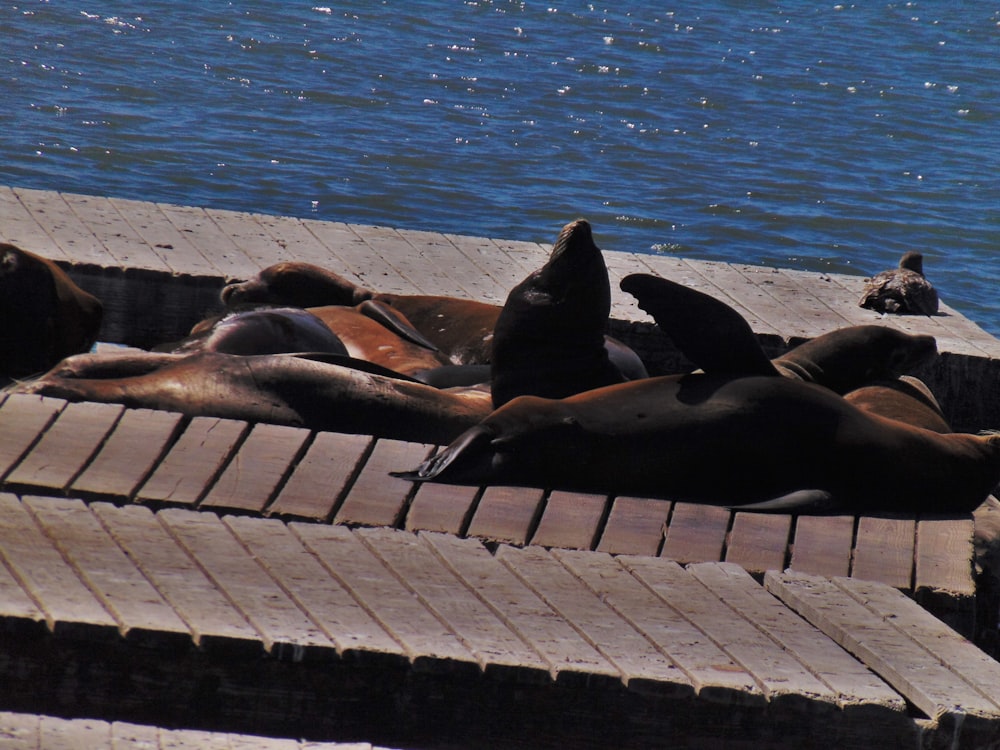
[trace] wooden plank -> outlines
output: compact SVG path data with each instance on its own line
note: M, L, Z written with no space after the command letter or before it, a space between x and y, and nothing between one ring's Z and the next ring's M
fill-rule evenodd
M595 545L610 502L608 496L560 491L553 491L549 495L538 527L531 539L531 543L542 546L575 549L592 549Z
M817 702L833 704L834 696L831 690L759 630L754 624L732 609L713 591L700 582L697 578L674 562L659 558L631 557L619 558L632 574L682 614L753 677L774 709L816 712Z
M976 591L972 575L974 522L972 518L945 518L923 517L917 524L915 559L915 588L918 595L922 592L941 592L948 596L973 597Z
M111 724L111 750L160 750L160 730L157 726L136 724L116 721Z
M194 505L206 491L215 477L227 460L248 426L246 422L210 417L193 417L157 468L135 496L138 501Z
M128 223L145 242L156 250L175 274L181 275L214 277L220 275L215 265L202 254L170 221L155 203L111 197L110 201Z
M49 630L57 635L98 640L115 640L119 637L118 624L84 584L59 551L41 531L32 517L14 495L0 493L0 528L4 529L3 544L0 544L0 556L28 594L44 613Z
M418 274L403 269L408 266L400 260L406 253L399 245L402 241L395 229L377 226L352 224L350 229L365 242L366 254L365 264L374 269L378 269L380 275L376 283L371 288L375 291L389 293L412 294L429 293L419 283L425 280ZM397 252L391 251L394 245Z
M467 533L485 540L503 542L514 544L526 544L544 507L544 491L532 488L495 486L490 486L485 488Z
M489 301L496 298L510 288L506 283L500 283L494 278L477 262L475 257L465 253L452 241L451 237L441 233L415 230L405 230L401 234L413 247L419 247L425 261L439 267L446 269L453 286L451 292L435 292L476 300Z
M458 485L450 485L425 482L418 485L405 520L405 528L410 531L424 530L446 532L463 536L470 523L476 508L480 492L480 488Z
M114 540L126 553L189 628L195 643L203 649L255 654L263 652L262 637L171 535L148 507L135 505L118 508L105 503L94 503L91 510Z
M831 577L836 576L847 576L850 570L851 554L853 544L854 518L850 516L799 516L796 522L790 568L800 572Z
M23 499L23 504L97 598L119 623L121 632L130 642L144 646L177 647L190 643L191 633L170 606L118 546L82 501L65 499L28 497Z
M315 524L292 523L290 527L303 543L350 592L355 599L373 616L380 625L402 645L415 668L425 671L474 674L479 672L477 660L450 629L444 626L402 582L346 527Z
M86 464L123 413L124 407L112 404L80 402L67 404L56 420L39 441L8 476L7 481L11 487L42 488L65 489Z
M851 576L856 578L877 581L902 589L911 589L916 525L913 519L864 516L859 519Z
M636 554L657 555L664 539L667 521L672 507L670 502L664 500L621 496L615 499L597 549L599 551L614 554Z
M117 267L117 261L106 249L100 241L79 219L58 192L14 187L13 191L44 230L62 250L68 258L78 263L83 262L103 267Z
M45 628L45 615L9 570L0 561L0 632L11 634L36 634ZM4 536L0 536L0 547L4 542ZM0 493L0 498L6 496ZM0 737L4 736L0 730Z
M402 521L413 486L411 482L390 476L389 472L421 463L427 456L432 446L424 443L415 443L386 439L378 439L366 462L335 517L335 523L394 526Z
M369 436L326 432L317 432L306 453L298 463L274 502L267 509L267 514L307 519L328 520L342 500L344 494L360 470L362 460L375 440Z
M329 658L335 654L334 645L318 627L285 593L214 514L189 511L184 509L167 509L158 513L158 519L250 622L264 637L265 649L275 657L300 661L306 658Z
M801 618L761 586L739 566L728 563L702 563L689 566L688 572L741 616L764 632L832 691L832 696L841 708L866 705L883 707L895 712L906 712L906 705L902 698L863 664L846 652L814 626ZM799 669L792 664L793 672Z
M711 561L721 561L731 515L727 509L715 506L686 503L675 503L661 553L661 557L672 559L680 563Z
M141 269L151 270L159 272L170 272L170 268L163 259L125 220L107 197L77 194L62 193L63 199L73 212L88 229L101 239L103 245L114 258L119 266L130 271Z
M130 499L156 466L157 461L171 442L183 419L181 414L147 409L125 409L121 418L98 453L85 470L73 482L69 490L77 496L90 497L110 497Z
M630 624L625 621L587 587L552 555L540 548L534 546L521 549L503 545L496 552L496 557L558 613L567 620L614 665L620 670L623 683L639 685L648 690L655 688L672 697L681 697L692 692L691 685L672 661L657 649Z
M298 261L310 263L325 268L335 267L337 263L336 256L307 229L300 219L293 217L256 213L251 216L255 222L266 230L282 248Z
M6 711L0 711L0 738L3 742L3 750L39 750L39 735L40 716L33 714L25 714Z
M229 516L222 521L289 595L318 625L335 646L340 655L374 655L406 660L407 653L359 604L344 587L299 540L286 524L276 519L263 519Z
M48 716L40 716L38 737L39 747L48 750L81 750L81 748L100 748L110 746L111 736L110 725L106 722L94 719L65 719Z
M738 564L750 572L761 573L770 569L784 570L792 519L789 515L737 512L734 517L726 552L726 561Z
M734 661L687 619L634 577L616 560L607 555L560 551L554 551L553 555L609 606L651 642L673 662L701 699L724 705L763 707L764 696L749 673ZM681 690L682 680L676 679L677 689Z
M768 590L861 660L933 721L954 746L975 746L974 742L963 742L988 729L997 719L997 707L911 639L903 636L897 628L853 599L832 581L796 573L778 573L772 571L765 576L765 585Z
M230 238L252 264L262 269L282 261L295 260L294 255L286 250L270 233L267 229L256 222L253 214L229 210L205 208L205 213L219 229L222 234Z
M250 432L222 473L201 502L201 507L219 510L236 510L261 513L278 489L283 479L288 473L310 434L308 430L287 426L261 423L253 425Z
M449 534L423 532L419 536L435 553L514 632L533 647L549 664L550 671L560 683L582 683L596 688L595 682L602 680L619 683L620 672L567 622L486 549L478 540L459 538Z
M48 235L43 227L23 204L12 188L0 185L0 238L23 249L58 262L66 262L68 258L65 252L52 237Z
M487 675L497 674L523 681L548 683L550 679L547 663L523 640L513 632L433 554L432 550L413 534L381 528L377 529L359 529L356 534L366 546L406 583L429 609L455 633L472 653Z
M513 263L507 262L508 256L489 239L450 234L441 235L460 253L484 272L484 284L479 295L474 298L485 302L502 305L506 299L508 292L527 276Z
M341 266L330 268L338 273L346 273L351 280L375 292L396 292L410 294L418 292L398 272L382 258L372 252L368 244L355 231L355 226L338 222L320 221L309 219L302 219L303 225L339 259Z
M257 272L259 268L240 248L229 235L221 231L203 208L157 203L158 207L167 221L196 249L198 253L212 264L215 274L227 279L235 279L244 278Z
M0 408L0 478L5 475L17 464L32 445L44 432L66 405L66 401L21 393L13 393L8 395Z

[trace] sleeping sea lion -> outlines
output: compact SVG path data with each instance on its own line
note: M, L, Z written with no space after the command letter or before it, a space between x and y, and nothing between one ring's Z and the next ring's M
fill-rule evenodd
M902 256L897 268L876 274L866 284L858 306L884 313L933 315L937 314L939 307L938 293L923 274L923 256L920 252L910 251Z
M895 379L873 382L844 394L844 398L853 405L867 412L915 426L941 433L948 433L952 430L937 400L926 384L917 378L903 375Z
M3 322L0 332L0 382L8 378L19 378L45 371L66 356L89 350L95 342L101 325L103 308L100 300L81 289L54 262L7 243L0 243L0 318Z
M468 484L502 484L724 504L743 509L794 512L969 512L982 502L1000 480L1000 435L940 434L862 411L822 386L770 375L735 377L692 374L654 378L604 387L559 400L525 397L512 400L416 469L396 475L410 480Z

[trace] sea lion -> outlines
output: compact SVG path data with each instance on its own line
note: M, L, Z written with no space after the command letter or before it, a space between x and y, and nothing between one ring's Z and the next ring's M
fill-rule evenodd
M241 356L208 351L185 355L165 353L129 352L118 355L79 355L67 359L37 380L19 386L16 391L80 401L118 403L129 407L176 411L192 416L213 416L424 442L446 443L486 416L492 408L488 391L477 389L440 390L385 371L374 365L331 354L309 355L280 354Z
M873 382L848 392L843 396L849 403L867 412L939 433L953 432L940 405L927 385L917 378L903 375L895 379Z
M7 243L0 243L0 318L3 322L0 332L0 380L23 377L45 371L66 356L89 350L95 342L101 325L103 309L101 301L81 289L52 261Z
M494 404L497 408L518 395L533 395L557 398L626 380L610 360L603 340L611 304L608 275L600 249L594 244L590 223L580 218L563 228L545 265L530 275L510 291L494 329L492 360L492 388Z
M896 269L880 272L867 281L859 304L861 308L871 309L882 313L936 315L939 308L939 301L937 292L923 274L923 255L915 251L909 251L903 255Z
M604 387L559 400L525 397L512 400L416 469L395 474L409 480L470 484L501 484L725 504L742 509L793 512L969 512L985 499L1000 480L1000 435L940 434L862 411L822 386L774 376L734 377L694 374L660 377Z
M666 279L648 274L632 274L622 279L621 288L636 297L639 307L649 313L685 356L704 371L712 374L781 375L819 384L841 394L875 380L892 379L930 361L937 353L935 340L932 336L908 334L886 326L872 325L851 326L825 333L801 344L775 359L768 358L748 322L735 310L725 303L707 294Z
M158 347L154 351L188 354L205 351L242 355L271 354L297 352L324 352L348 354L348 348L319 317L299 308L280 307L245 310L218 316L208 324L204 320L195 326L192 333L180 342Z

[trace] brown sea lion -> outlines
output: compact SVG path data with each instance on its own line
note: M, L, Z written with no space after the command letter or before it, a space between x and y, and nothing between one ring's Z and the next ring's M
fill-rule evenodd
M296 355L284 354L243 356L209 352L181 355L166 353L130 352L119 355L80 355L66 359L43 377L18 387L18 391L79 401L117 403L134 408L148 408L179 412L193 416L212 416L425 442L447 442L486 416L492 408L488 391L476 389L441 390L381 371L371 372L360 369L371 365L335 355Z
M685 356L706 372L713 374L732 374L781 375L819 384L841 394L876 380L895 378L933 359L937 352L934 338L926 335L913 335L884 326L872 325L851 326L829 332L801 344L778 358L769 359L749 324L740 314L724 302L704 293L669 280L647 274L633 274L622 279L621 288L636 297L639 307L649 313Z
M600 388L557 401L525 396L509 402L415 470L396 474L410 480L471 484L502 484L726 504L742 509L789 512L969 512L982 502L1000 480L1000 435L941 434L866 413L819 385L773 376L730 377L696 374L653 378Z
M81 289L54 262L7 243L0 243L0 319L4 323L0 329L0 382L8 378L19 378L44 371L66 356L89 350L95 342L101 325L103 308L99 300Z
M897 268L876 274L866 284L858 306L883 313L933 315L937 314L939 307L938 293L923 274L923 256L920 252L910 251L902 256Z
M851 404L867 412L940 433L953 432L944 415L939 403L925 383L915 377L903 375L896 379L874 382L846 393L843 397Z
M530 275L510 291L494 329L492 363L492 388L494 405L498 407L520 394L557 398L627 380L609 358L603 339L611 304L608 275L601 251L594 242L590 224L581 218L563 228L545 265Z

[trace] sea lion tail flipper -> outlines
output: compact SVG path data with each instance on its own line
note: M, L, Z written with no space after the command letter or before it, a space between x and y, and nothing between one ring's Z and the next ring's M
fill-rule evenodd
M670 337L685 356L708 374L777 375L777 371L763 350L749 323L734 309L727 304L707 294L669 280L649 274L630 274L620 282L621 289L635 297L639 306L653 317L659 327Z
M436 481L444 483L467 484L479 484L486 480L491 467L493 451L490 446L494 436L491 431L480 424L467 430L448 446L426 460L413 470L407 471L389 472L391 476L412 481Z
M828 491L814 489L795 491L765 501L735 506L730 506L730 510L744 512L823 515L845 511Z
M406 340L435 352L441 351L436 345L431 342L413 326L411 322L399 311L384 303L369 299L364 301L357 306L358 311L367 317L379 323L397 335Z

